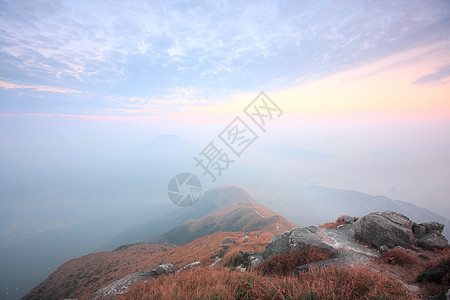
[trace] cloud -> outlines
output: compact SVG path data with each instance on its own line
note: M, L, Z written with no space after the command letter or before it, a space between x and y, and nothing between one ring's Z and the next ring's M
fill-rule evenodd
M0 117L22 117L45 118L54 118L75 120L98 121L126 122L134 122L138 123L145 122L149 122L157 120L165 120L166 118L159 116L128 116L106 115L94 115L72 114L63 114L41 113L1 113Z
M247 3L209 2L155 2L139 1L131 3L115 1L82 3L75 5L68 2L54 3L48 0L41 3L10 1L4 5L0 28L3 39L0 54L4 57L0 62L3 70L0 74L6 81L13 73L16 78L26 79L26 85L48 85L52 82L59 82L66 86L84 86L83 90L92 89L98 92L113 90L126 96L131 85L144 94L153 92L155 88L167 90L174 86L194 86L200 88L226 88L229 92L286 87L360 65L411 47L448 39L448 1L408 2L356 2L349 5L330 3L309 3L296 1Z
M414 81L414 83L418 84L422 84L439 83L446 79L450 78L450 64L447 65L440 68L434 72L421 77Z
M38 91L43 91L59 93L70 94L76 93L80 93L82 92L76 90L64 88L55 87L43 86L32 86L15 84L7 82L1 81L0 82L0 86L1 88L10 89L30 89Z
M291 88L264 92L287 114L282 118L282 122L295 122L318 120L325 123L359 121L357 122L374 121L381 122L388 119L396 120L402 120L410 118L448 118L450 114L450 104L447 99L450 92L450 81L445 82L440 85L428 84L419 85L415 83L416 79L436 70L445 69L450 58L450 51L443 55L444 50L449 48L448 43L438 43L423 47L419 47L395 54L365 65L301 84ZM243 108L254 99L258 91L233 95L233 100L221 105L189 108L192 114L218 116L241 114Z

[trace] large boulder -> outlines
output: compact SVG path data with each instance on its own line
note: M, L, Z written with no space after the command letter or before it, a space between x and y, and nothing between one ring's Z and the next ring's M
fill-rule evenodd
M444 225L436 222L426 222L428 223L414 224L413 229L414 236L418 239L417 245L425 249L441 248L445 248L448 244L448 240L442 235L444 229Z
M163 275L175 273L179 270L177 267L170 263L165 264L159 265L155 268L155 271L158 276Z
M317 266L322 267L347 265L351 266L356 264L363 263L370 261L370 260L366 255L352 251L352 250L341 249L336 251L332 253L329 259L324 260L303 265L296 267L292 272L293 275L299 275L300 272L308 272L312 266Z
M155 269L148 271L142 271L133 273L121 279L115 281L109 285L99 290L93 295L89 299L112 299L126 292L132 286L139 283L148 281L153 279L159 276L169 274L176 273L180 269L170 263L158 265Z
M448 244L448 240L440 233L437 231L433 231L428 233L423 236L417 241L417 245L425 249L430 249L437 248L441 249L445 248Z
M263 261L264 260L262 254L264 253L260 252L242 251L240 251L240 255L242 255L244 262L245 260L244 265L245 265L247 269L251 269L251 268L259 266Z
M401 246L406 248L415 243L416 240L412 230L414 223L407 217L394 211L387 211L383 212L377 212L371 213L361 218L354 223L355 238L377 248L384 245L390 248L397 246Z
M194 268L200 267L201 265L202 264L198 261L191 263L185 266L176 272L177 273L188 270Z
M136 284L150 280L158 276L154 269L150 271L146 271L136 272L116 281L105 287L97 291L91 298L94 299L110 299L118 296L124 293L132 286Z
M441 283L441 279L450 271L449 269L450 263L448 260L442 260L438 265L430 267L418 275L417 280L419 282L433 282L439 284Z
M315 246L317 246L327 251L331 251L334 248L325 242L323 237L318 235L319 228L314 226L310 226L308 227L300 228L296 228L290 231L285 232L274 236L266 247L262 257L265 259L269 259L277 255L282 254L286 254L295 250L300 249L306 249Z

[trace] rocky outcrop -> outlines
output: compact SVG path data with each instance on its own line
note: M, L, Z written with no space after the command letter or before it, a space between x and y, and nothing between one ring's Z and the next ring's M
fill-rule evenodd
M231 246L225 245L223 245L222 244L221 249L218 255L218 258L222 259L228 251L230 247Z
M320 229L314 226L302 228L296 228L290 231L287 231L281 234L274 236L266 247L262 257L265 259L269 259L275 256L280 254L284 254L288 253L297 249L306 249L310 247L317 246L327 251L331 251L333 247L326 243L325 244L324 238L317 234Z
M437 248L441 249L446 247L448 245L448 241L447 240L441 233L437 232L431 232L429 233L428 233L422 237L417 241L417 245L425 249L430 249Z
M379 212L368 214L355 222L355 238L377 248L385 246L389 248L393 248L397 246L408 248L416 245L425 249L439 248L443 248L448 245L448 241L442 234L445 225L436 222L432 222L417 224L413 222L407 217L401 214L391 211Z
M170 263L166 264L158 265L155 269L155 273L156 271L157 276L170 274L175 273L179 270L179 269L172 264Z
M177 273L188 270L192 268L196 268L201 266L201 263L198 261L191 263L185 266L176 272Z
M430 267L417 276L417 281L420 282L433 282L439 284L441 283L441 279L448 273L450 272L449 268L450 264L449 260L442 260L438 265Z
M403 215L392 211L385 212L378 212L372 213L361 218L355 222L355 238L367 243L376 248L385 245L390 248L392 248L398 245L406 248L413 244L415 240L412 230L414 223L410 219Z
M177 267L170 263L159 265L154 269L149 271L142 271L133 273L121 279L117 280L109 285L97 291L90 299L111 299L123 294L133 285L151 280L159 276L164 275L170 274L177 273L182 270L186 270L195 267L200 266L200 262L195 262L185 266L185 267L180 270Z
M294 269L293 274L298 274L300 272L309 270L313 266L328 266L332 265L339 266L345 264L352 265L358 263L363 263L369 261L369 257L378 257L379 253L360 244L354 240L354 224L355 218L348 218L346 224L341 225L336 228L321 228L313 226L298 228L274 236L266 247L262 254L254 253L248 255L248 257L252 257L255 265L259 264L264 260L268 260L279 254L285 254L300 249L306 250L311 247L320 247L321 249L331 253L329 259L324 260L317 262L300 266Z
M95 299L109 299L117 296L122 294L128 290L132 285L150 280L158 276L154 269L150 271L146 271L136 272L116 281L109 285L101 289L96 292L94 297L91 298Z
M448 245L448 241L442 234L444 229L444 225L436 222L430 222L426 223L416 224L413 227L413 231L414 235L417 239L417 245L425 249L439 248L442 249Z
M343 219L342 217L344 223L347 224L349 224L354 222L358 219L352 216L345 215L344 217L343 215Z
M248 269L255 267L259 265L264 261L263 254L262 252L241 251L240 251L240 255L242 255L244 262L244 266Z
M381 252L386 252L391 248L400 247L409 248L415 245L428 249L436 247L441 248L446 247L448 242L442 235L443 225L435 222L416 224L404 215L391 211L371 213L359 219L347 216L343 220L345 224L337 226L337 228L321 228L313 226L298 228L274 236L266 247L262 254L252 253L247 255L248 260L253 259L253 263L248 266L260 264L263 260L267 260L281 254L286 254L299 249L305 249L316 246L331 253L329 259L300 266L294 269L293 274L298 274L303 271L307 271L313 266L340 266L344 264L350 265L367 262L372 257L379 256ZM367 244L376 247L380 252L373 250L365 245ZM363 244L356 241L363 241Z
M228 238L226 239L225 239L221 242L224 244L236 244L236 240L232 238Z
M364 246L354 241L354 223L350 223L334 228L321 228L313 226L298 228L274 236L266 247L262 255L262 257L266 260L280 254L286 254L295 250L301 249L305 249L316 246L326 251L330 252L334 249L341 248L364 254L370 256L378 256L379 253Z
M354 265L362 262L366 262L370 260L366 255L349 250L338 250L330 254L330 258L325 260L296 267L292 272L293 275L297 275L301 272L309 271L311 267L316 266L324 267L329 266L335 266L350 265Z

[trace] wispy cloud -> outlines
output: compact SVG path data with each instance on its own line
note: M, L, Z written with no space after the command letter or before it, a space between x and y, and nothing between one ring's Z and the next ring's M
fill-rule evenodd
M81 92L76 90L64 88L57 87L43 86L37 86L23 85L11 83L3 81L0 81L0 88L9 89L29 89L37 91L42 91L60 93L66 94L81 93Z
M441 42L447 45L443 50L449 52L450 5L449 1L403 2L380 1L374 2L353 2L349 5L331 2L310 3L295 1L272 2L268 1L233 3L226 2L168 1L158 2L138 0L132 3L120 1L79 3L43 1L37 2L2 1L0 17L0 87L7 90L7 104L0 108L15 112L39 112L98 115L100 111L109 114L166 116L171 113L192 112L191 108L218 104L228 101L235 95L263 90L269 91L284 90L373 63L407 50ZM445 80L449 70L438 68L414 78L417 85ZM49 94L37 107L29 104L30 94L43 91L73 95L58 98Z
M147 116L149 115L141 116L129 116L107 115L94 115L72 114L62 114L40 113L1 113L0 117L21 117L44 118L54 118L74 120L99 121L127 122L148 122L158 120L164 120L167 118L160 116Z
M450 78L450 64L447 65L442 67L437 70L436 71L426 75L419 78L414 82L417 84L426 84L435 83L437 84L445 82L443 81L448 81Z
M46 85L50 82L63 82L65 86L80 85L98 91L112 89L124 96L130 96L131 89L139 95L166 92L174 86L194 86L200 88L225 88L230 92L267 88L286 87L301 80L312 79L366 63L408 48L448 39L448 13L450 4L445 1L405 2L353 2L350 6L332 3L309 3L299 1L244 3L238 4L218 1L210 2L155 2L139 1L132 4L125 2L90 2L73 5L67 2L20 3L12 1L4 3L0 26L2 41L0 50L3 78L18 77L28 80L28 85Z

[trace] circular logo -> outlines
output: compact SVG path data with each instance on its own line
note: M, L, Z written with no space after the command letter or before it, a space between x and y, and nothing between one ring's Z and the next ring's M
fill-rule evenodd
M202 194L202 188L200 180L194 175L190 173L180 173L173 177L170 181L168 185L168 196L171 201L176 205L182 207L186 207L192 205L199 200Z

